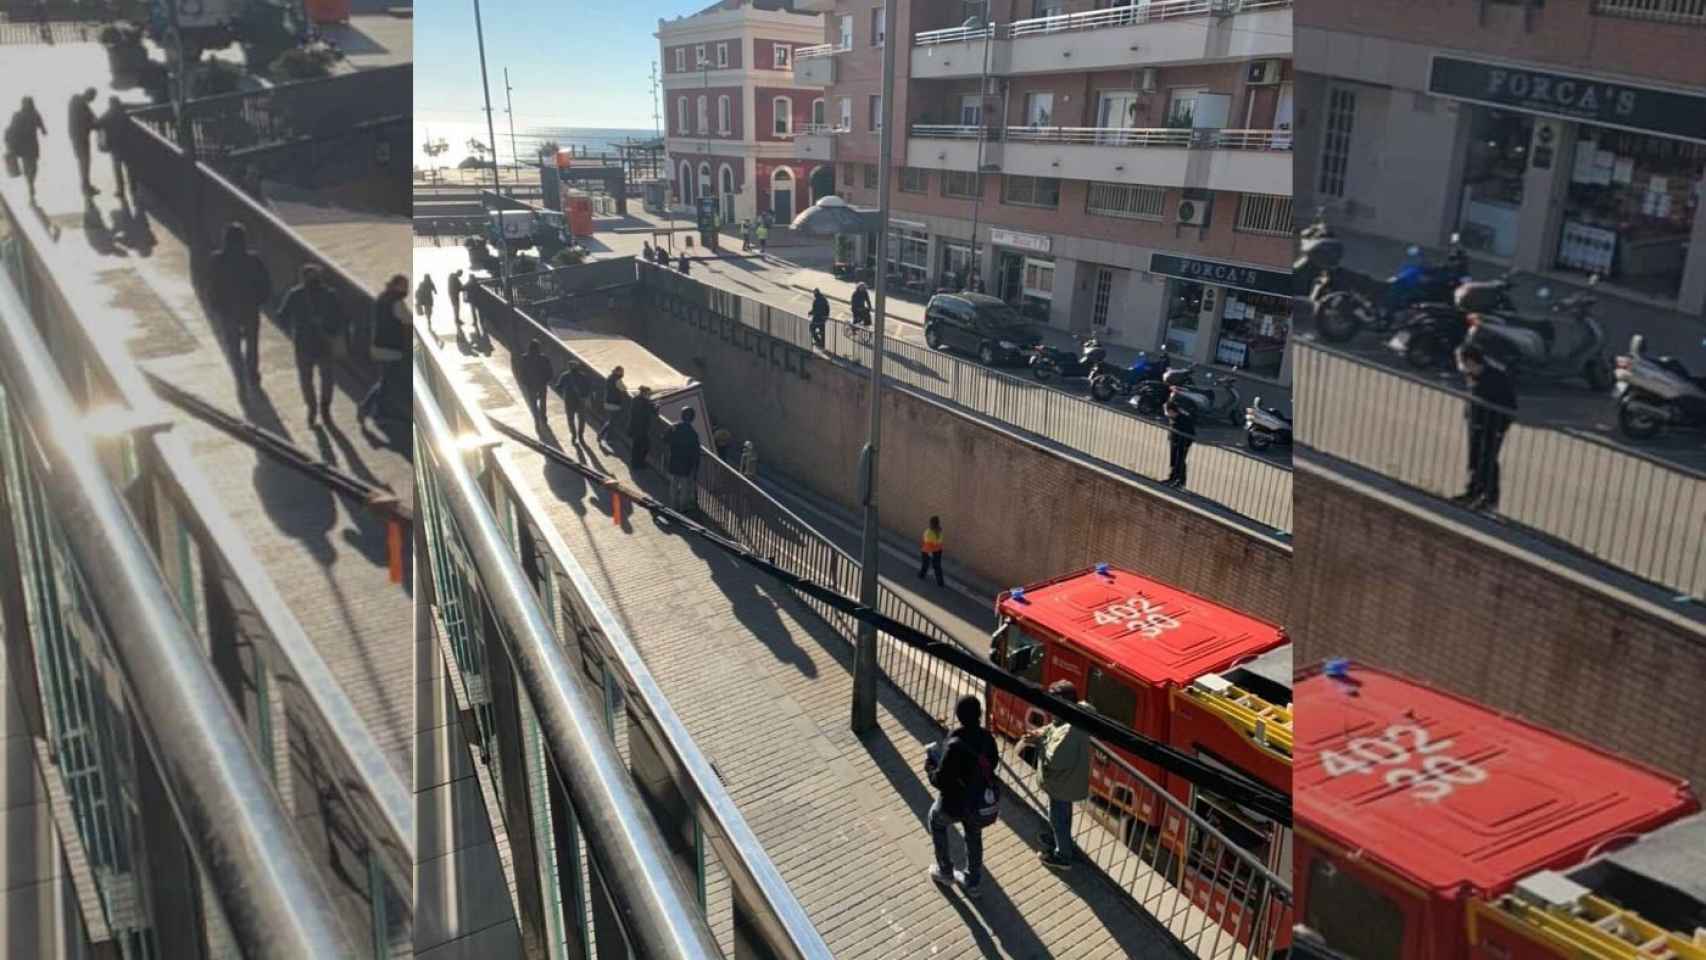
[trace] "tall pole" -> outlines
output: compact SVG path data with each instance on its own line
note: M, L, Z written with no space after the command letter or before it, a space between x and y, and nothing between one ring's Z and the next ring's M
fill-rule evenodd
M879 150L879 201L873 337L870 367L870 399L868 439L860 457L860 488L863 504L860 604L870 609L878 608L879 573L878 460L881 428L881 390L884 343L892 158L895 60L898 43L885 37L881 91ZM874 624L861 621L857 640L851 715L851 730L863 734L877 727L877 634ZM885 33L897 36L896 0L884 0Z
M988 129L987 118L989 65L990 47L994 29L987 19L979 19L983 26L985 38L979 100L977 142L974 183L978 192L974 200L974 212L971 235L970 263L965 287L970 288L971 277L975 272L981 280L981 262L979 256L978 231L982 199L984 188L981 178L984 162L984 146ZM985 3L985 13L989 12Z
M654 98L654 129L657 135L661 159L667 164L668 155L664 147L664 140L661 127L660 92L659 64L655 60L652 65L652 90ZM658 171L664 175L660 178L665 180L663 203L669 227L667 239L673 248L673 208L669 203L670 185L675 177L673 171Z
M511 99L512 87L510 86L507 68L505 68L506 114L508 118L509 133L512 144L512 167L515 169L519 180L519 156L516 145L513 122L513 105Z
M178 72L174 95L178 139L186 164L189 189L189 210L185 212L192 256L198 251L200 190L196 137L192 119L188 111L190 70L182 28L179 17L179 3L167 3L170 27L178 63Z
M495 195L502 196L495 149L495 129L490 97L485 54L483 42L483 29L479 0L473 0L481 68L482 84L486 106L485 110L488 123L489 142L492 146L492 176ZM506 303L513 303L510 279L508 246L501 226L502 218L500 214L500 228L497 233L500 256L500 276Z

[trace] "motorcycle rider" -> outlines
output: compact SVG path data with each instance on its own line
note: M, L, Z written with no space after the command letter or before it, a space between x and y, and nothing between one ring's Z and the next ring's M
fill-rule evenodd
M1468 424L1468 482L1466 491L1452 500L1473 510L1495 509L1498 503L1500 474L1498 459L1504 437L1513 419L1512 413L1517 408L1517 395L1510 374L1488 358L1474 345L1466 345L1458 350L1458 366L1469 384L1472 401L1466 413Z
M856 287L851 298L851 305L854 325L871 326L871 304L869 292L864 282L859 282Z
M820 289L814 288L813 293L813 300L810 310L810 331L813 342L820 348L824 345L825 326L830 314L830 305L826 297Z

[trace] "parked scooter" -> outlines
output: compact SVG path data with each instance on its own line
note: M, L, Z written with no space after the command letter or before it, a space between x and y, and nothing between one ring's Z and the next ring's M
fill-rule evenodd
M1468 331L1462 343L1473 345L1520 377L1556 380L1582 379L1594 391L1607 390L1612 384L1612 365L1605 353L1605 330L1591 312L1598 299L1585 293L1573 295L1550 305L1551 318L1496 307L1501 301L1508 304L1509 276L1502 280L1461 284L1455 297L1458 308L1467 314ZM1535 293L1542 302L1550 300L1550 289L1542 285ZM1561 331L1555 317L1568 316L1568 329ZM1597 274L1589 279L1590 288L1598 283Z
M1333 285L1335 272L1342 261L1343 243L1334 233L1325 219L1325 207L1320 207L1313 223L1299 231L1299 257L1294 263L1294 292L1296 296L1308 296L1314 301L1314 290L1329 288Z
M1292 418L1275 407L1264 407L1258 395L1245 411L1246 441L1251 450L1262 451L1275 444L1287 447L1292 445L1293 429Z
M1140 393L1147 384L1158 383L1171 365L1170 357L1164 349L1154 356L1146 352L1141 352L1128 367L1123 369L1104 362L1092 373L1089 385L1091 396L1098 401L1107 402L1117 396L1124 397ZM1154 410L1161 409L1157 403Z
M1163 382L1169 389L1169 396L1176 401L1188 403L1193 406L1198 417L1205 420L1218 417L1224 418L1234 428L1243 424L1245 409L1234 377L1204 371L1201 382L1197 382L1192 368L1167 371L1163 376Z
M1616 357L1615 372L1619 430L1627 437L1637 440L1650 439L1666 426L1675 429L1706 429L1706 375L1694 376L1677 358L1669 356L1647 357L1644 348L1644 337L1638 334L1631 338L1628 355Z
M1406 249L1406 261L1387 281L1380 298L1373 299L1348 289L1332 289L1332 277L1312 290L1311 296L1315 303L1316 328L1324 341L1345 343L1364 329L1387 333L1409 322L1411 310L1423 304L1448 305L1455 288L1469 277L1468 257L1458 234L1452 234L1450 252L1442 263L1426 264L1419 247L1412 245Z
M1033 377L1039 382L1047 383L1058 377L1088 377L1093 369L1106 357L1106 351L1094 337L1082 341L1078 353L1048 346L1042 343L1036 345L1028 362Z

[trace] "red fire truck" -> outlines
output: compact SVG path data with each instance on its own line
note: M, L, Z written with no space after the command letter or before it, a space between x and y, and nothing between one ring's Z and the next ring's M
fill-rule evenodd
M1340 661L1301 673L1297 693L1303 703L1296 761L1296 918L1333 948L1361 960L1458 960L1471 957L1503 960L1681 958L1706 960L1706 872L1706 826L1682 819L1700 808L1686 782L1436 689L1371 667Z
M1064 678L1102 715L1214 765L1247 775L1288 794L1291 788L1290 648L1282 628L1126 570L1100 565L999 595L996 602L997 624L991 658L1012 672L1045 686ZM1165 875L1182 875L1187 894L1218 917L1237 914L1248 875L1217 861L1212 845L1181 816L1169 816L1157 793L1099 750L1091 763L1092 805L1099 821ZM1291 876L1289 832L1262 815L1120 750L1120 759L1175 797L1282 878ZM1011 694L991 692L991 730L1015 739L1044 721L1038 712ZM1249 932L1255 922L1232 916L1227 926Z

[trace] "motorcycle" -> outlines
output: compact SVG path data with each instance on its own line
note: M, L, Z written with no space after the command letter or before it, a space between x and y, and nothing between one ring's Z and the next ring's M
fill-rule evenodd
M1154 388L1146 388L1150 384L1158 384L1170 366L1170 358L1164 349L1158 354L1153 356L1147 352L1141 352L1128 367L1122 369L1106 363L1102 364L1092 373L1089 386L1092 398L1106 403L1117 396L1132 396L1137 399L1154 393ZM1160 410L1160 402L1153 403L1153 413Z
M1100 363L1106 355L1098 340L1091 338L1083 341L1078 353L1048 346L1039 342L1034 348L1028 362L1033 377L1039 382L1046 383L1058 377L1087 377L1096 364Z
M1637 440L1651 439L1663 428L1698 429L1706 428L1706 375L1695 376L1678 360L1672 356L1648 357L1645 352L1643 336L1636 334L1631 339L1628 355L1618 356L1615 362L1615 394L1617 398L1619 430L1627 437Z
M1582 378L1593 391L1607 390L1612 384L1612 364L1605 355L1605 330L1591 312L1598 299L1586 293L1572 295L1549 306L1551 315L1568 315L1575 334L1561 340L1557 322L1549 317L1496 309L1494 304L1508 296L1510 278L1501 280L1460 285L1455 298L1458 308L1467 314L1468 331L1462 343L1474 346L1521 377L1555 380ZM1535 293L1542 302L1550 301L1550 289L1542 285ZM1598 276L1589 276L1589 287L1597 286Z
M1465 278L1454 293L1452 303L1422 303L1410 309L1408 319L1387 342L1387 348L1403 356L1409 365L1417 369L1450 368L1457 347L1463 342L1468 329L1467 313L1459 304L1459 294L1467 285L1474 284L1465 294L1481 305L1481 312L1511 313L1517 310L1509 294L1514 284L1515 272L1508 272L1497 280L1476 282Z
M1388 280L1378 300L1347 289L1334 289L1337 273L1324 276L1310 292L1314 303L1317 329L1324 340L1331 342L1346 342L1364 329L1388 333L1409 322L1411 310L1423 304L1448 304L1455 288L1469 276L1468 257L1458 234L1452 234L1450 252L1442 263L1426 264L1419 247L1412 245L1406 249L1406 261Z
M1233 428L1243 424L1245 411L1235 378L1205 371L1201 385L1197 383L1192 369L1171 370L1163 375L1163 382L1169 389L1169 396L1176 401L1186 402L1193 406L1198 417L1205 419L1223 417Z
M1293 426L1291 417L1283 413L1276 407L1264 407L1258 395L1245 411L1246 441L1249 448L1254 451L1262 451L1275 444L1287 447L1292 446Z
M1331 285L1332 275L1342 260L1343 242L1335 235L1325 219L1325 206L1318 209L1315 221L1298 232L1300 255L1294 262L1294 291L1297 296L1311 295L1313 281L1314 286Z

